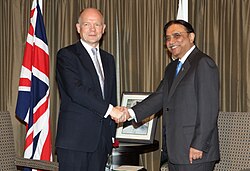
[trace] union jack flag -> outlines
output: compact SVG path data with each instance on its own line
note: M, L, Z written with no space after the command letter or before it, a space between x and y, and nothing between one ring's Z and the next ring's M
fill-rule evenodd
M18 96L16 108L16 114L18 118L25 122L26 126L26 137L24 155L25 158L41 160L47 160L52 161L52 154L50 124L50 96L49 89L50 91L49 82L49 55L47 41L43 19L40 7L36 0L34 0L32 6L30 14L30 25L27 38L26 45L24 52L23 65L22 63L18 92Z

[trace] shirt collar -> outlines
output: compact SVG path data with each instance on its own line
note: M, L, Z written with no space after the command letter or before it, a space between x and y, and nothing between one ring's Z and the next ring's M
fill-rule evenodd
M80 40L82 44L85 48L89 54L92 54L92 51L91 50L93 47L86 43L84 40L80 39ZM98 52L99 50L99 45L98 43L97 47L94 48L97 48Z
M185 62L187 58L194 49L196 47L194 44L186 53L181 59L178 60L183 64Z

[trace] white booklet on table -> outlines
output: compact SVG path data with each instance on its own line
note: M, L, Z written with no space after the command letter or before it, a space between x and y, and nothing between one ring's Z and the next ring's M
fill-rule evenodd
M144 166L135 166L127 165L124 165L120 166L114 169L114 171L137 171L144 168L142 167Z

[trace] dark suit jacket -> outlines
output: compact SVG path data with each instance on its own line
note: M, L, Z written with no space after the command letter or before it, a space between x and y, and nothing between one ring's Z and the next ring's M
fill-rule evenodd
M56 143L56 147L87 152L93 152L97 147L101 136L105 137L107 144L107 148L111 153L112 143L112 139L115 135L116 126L110 117L104 119L104 116L110 103L115 106L117 105L116 96L116 72L114 59L112 55L100 49L100 54L103 66L105 78L104 88L105 100L103 99L99 82L98 76L90 56L80 41L77 43L62 49L58 51L57 58L56 76L61 99L60 111L59 115L57 132Z
M186 60L179 74L174 78L176 68L178 59L172 62L166 67L164 78L155 92L142 102L132 108L135 112L139 122L144 118L158 111L163 107L163 125L165 129L166 143L169 161L175 164L189 164L189 149L192 147L204 151L204 157L200 160L194 160L193 163L199 163L219 160L219 148L217 122L219 107L219 78L217 66L211 58L196 48L195 48Z

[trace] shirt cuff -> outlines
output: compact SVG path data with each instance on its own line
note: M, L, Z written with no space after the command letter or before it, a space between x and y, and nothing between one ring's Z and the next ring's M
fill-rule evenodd
M132 110L134 109L128 109L129 115L130 113L131 118L128 119L128 121L133 120L133 119L137 122L136 116L134 111Z
M109 104L108 110L107 111L105 115L104 114L104 118L107 118L110 114L113 108L113 105Z

